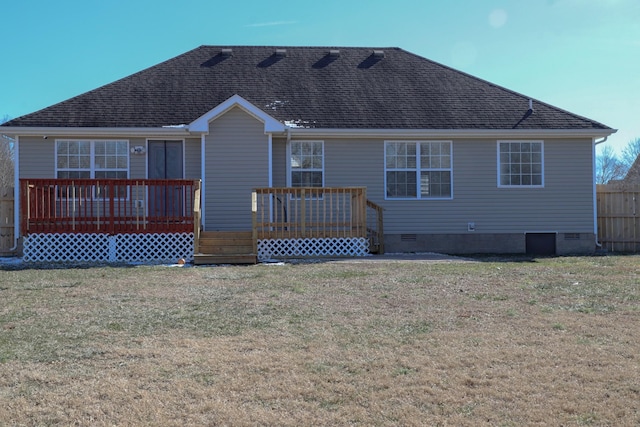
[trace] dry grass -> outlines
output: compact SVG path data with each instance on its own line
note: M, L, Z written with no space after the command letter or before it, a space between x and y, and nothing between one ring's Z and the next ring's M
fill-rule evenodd
M0 425L382 425L595 425L640 425L640 257L561 258L528 261L502 260L467 263L434 263L420 262L330 263L272 266L188 268L146 267L0 271Z

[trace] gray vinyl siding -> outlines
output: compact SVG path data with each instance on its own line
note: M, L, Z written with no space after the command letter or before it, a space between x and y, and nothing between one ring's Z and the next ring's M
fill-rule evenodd
M590 233L594 228L592 159L592 144L590 140L544 140L544 188L499 188L497 184L497 140L452 140L453 158L453 200L385 200L384 177L384 140L368 139L324 139L325 165L325 187L366 186L368 198L384 207L385 234L436 234L467 233L468 222L475 222L475 234L488 233L559 232ZM274 186L282 168L287 169L277 157L286 156L283 142L274 145Z
M447 233L469 233L467 229L469 221L475 224L475 233L499 233L550 232L592 232L594 219L593 206L592 146L590 141L576 142L565 140L544 140L544 188L499 188L497 184L497 140L467 141L455 140L453 144L453 200L385 200L385 234L412 233L440 234Z
M142 179L146 178L147 168L147 155L137 154L129 154L129 179ZM146 139L142 138L116 138L119 139L125 139L129 141L129 148L133 147L138 146L146 147ZM110 139L108 138L99 138L102 139Z
M384 142L380 140L345 140L325 140L325 186L330 187L367 187L367 198L377 203L381 203L384 199L384 163L383 159L384 149Z
M254 187L267 187L269 182L268 147L268 136L264 134L264 124L236 107L214 120L210 126L210 133L205 138L205 229L210 231L217 230L250 230L252 226L251 209L251 192Z
M44 139L41 137L20 137L19 142L19 172L20 178L55 178L55 138Z
M198 138L185 139L185 145L184 154L185 160L184 179L201 179L201 140Z
M129 142L129 147L140 146L146 147L146 138L128 138L116 137L112 138L104 137L97 138L88 136L82 137L51 136L46 139L39 137L21 137L19 149L20 178L56 178L56 153L55 148L57 140L125 140ZM129 154L129 178L146 178L146 155L135 155Z
M86 137L50 137L45 140L41 137L20 137L20 178L55 178L55 140L128 140L130 148L137 146L146 147L147 138L128 138L116 137L112 138L102 137L98 138ZM201 179L201 144L199 138L188 138L184 142L185 168L184 175L185 179ZM147 177L147 155L129 154L129 179L143 179Z
M273 138L272 143L272 161L273 165L272 180L274 187L287 187L287 169L286 146L286 139L280 138Z

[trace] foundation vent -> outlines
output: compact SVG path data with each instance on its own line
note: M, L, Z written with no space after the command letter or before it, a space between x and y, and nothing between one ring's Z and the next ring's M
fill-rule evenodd
M580 233L564 233L564 239L567 240L580 240Z
M400 237L401 242L416 242L417 240L417 235L415 234L401 234Z

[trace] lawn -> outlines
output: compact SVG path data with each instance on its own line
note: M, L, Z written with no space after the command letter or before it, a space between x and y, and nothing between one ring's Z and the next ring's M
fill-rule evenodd
M164 266L0 269L0 425L182 426L221 425L381 425L492 425L497 426L552 425L578 426L640 425L640 256L602 256L535 259L482 259L475 262L425 262L397 261L309 263L278 265L172 268Z

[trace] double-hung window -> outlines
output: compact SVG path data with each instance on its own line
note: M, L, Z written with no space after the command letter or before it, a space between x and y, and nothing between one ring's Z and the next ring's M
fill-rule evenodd
M412 199L452 199L452 146L451 141L387 141L385 145L385 181L387 198Z
M498 187L544 187L543 161L543 141L498 141Z
M322 141L291 141L290 146L290 185L293 187L324 187L324 145Z
M60 179L127 179L129 174L129 142L124 140L56 140L56 176ZM107 187L97 189L94 197L100 198L106 196ZM126 189L116 187L116 197L126 197Z

